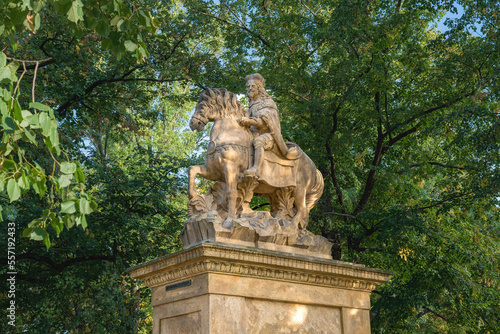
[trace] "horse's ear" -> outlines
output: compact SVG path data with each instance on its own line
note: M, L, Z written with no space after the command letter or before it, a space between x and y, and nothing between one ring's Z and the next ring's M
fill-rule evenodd
M237 109L238 107L238 100L236 96L237 95L233 93L232 96L231 103L233 107L233 108Z
M209 88L208 91L211 99L214 99L216 95L214 91L214 89Z

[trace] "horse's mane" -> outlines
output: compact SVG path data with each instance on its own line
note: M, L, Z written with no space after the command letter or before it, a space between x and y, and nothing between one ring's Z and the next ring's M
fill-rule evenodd
M219 89L214 89L208 88L202 93L198 102L198 110L202 111L206 116L210 115L216 118L223 118L231 116L235 116L236 118L240 118L244 116L249 116L243 105L238 99L235 94L223 88ZM214 115L218 113L218 117Z

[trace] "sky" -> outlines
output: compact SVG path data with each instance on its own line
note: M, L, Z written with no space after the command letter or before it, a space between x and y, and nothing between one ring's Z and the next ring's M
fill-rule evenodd
M455 5L457 9L457 14L449 12L439 21L436 28L442 32L446 32L449 28L445 26L444 22L448 19L454 19L458 18L462 16L464 12L464 8L459 4L455 2ZM482 25L478 24L479 25L476 25L477 29L476 31L470 30L470 33L477 36L481 36L481 32L480 30Z

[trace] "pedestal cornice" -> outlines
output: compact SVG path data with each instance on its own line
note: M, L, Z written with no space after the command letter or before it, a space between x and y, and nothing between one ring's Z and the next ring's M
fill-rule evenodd
M368 268L363 265L290 254L274 251L211 242L200 244L128 269L132 278L139 279L152 288L206 273L213 273L290 282L362 291L372 291L380 284L388 280L392 272Z

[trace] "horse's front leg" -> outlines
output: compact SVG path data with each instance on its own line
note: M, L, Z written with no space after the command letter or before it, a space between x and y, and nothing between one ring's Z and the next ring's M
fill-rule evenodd
M239 171L238 166L235 162L231 161L227 161L224 166L224 171L226 182L226 190L227 198L228 212L227 217L222 226L226 228L231 229L233 225L233 221L236 217L236 211L237 189L237 176Z
M292 219L292 223L300 230L305 230L308 224L308 212L306 204L306 192L302 189L296 189L294 196L295 200L295 204L297 211L295 215Z
M197 196L198 195L198 191L196 189L195 183L195 179L197 175L201 175L202 177L207 178L208 170L206 166L207 165L196 165L189 167L188 172L189 181L188 188L188 193L189 199L193 199L192 198Z

